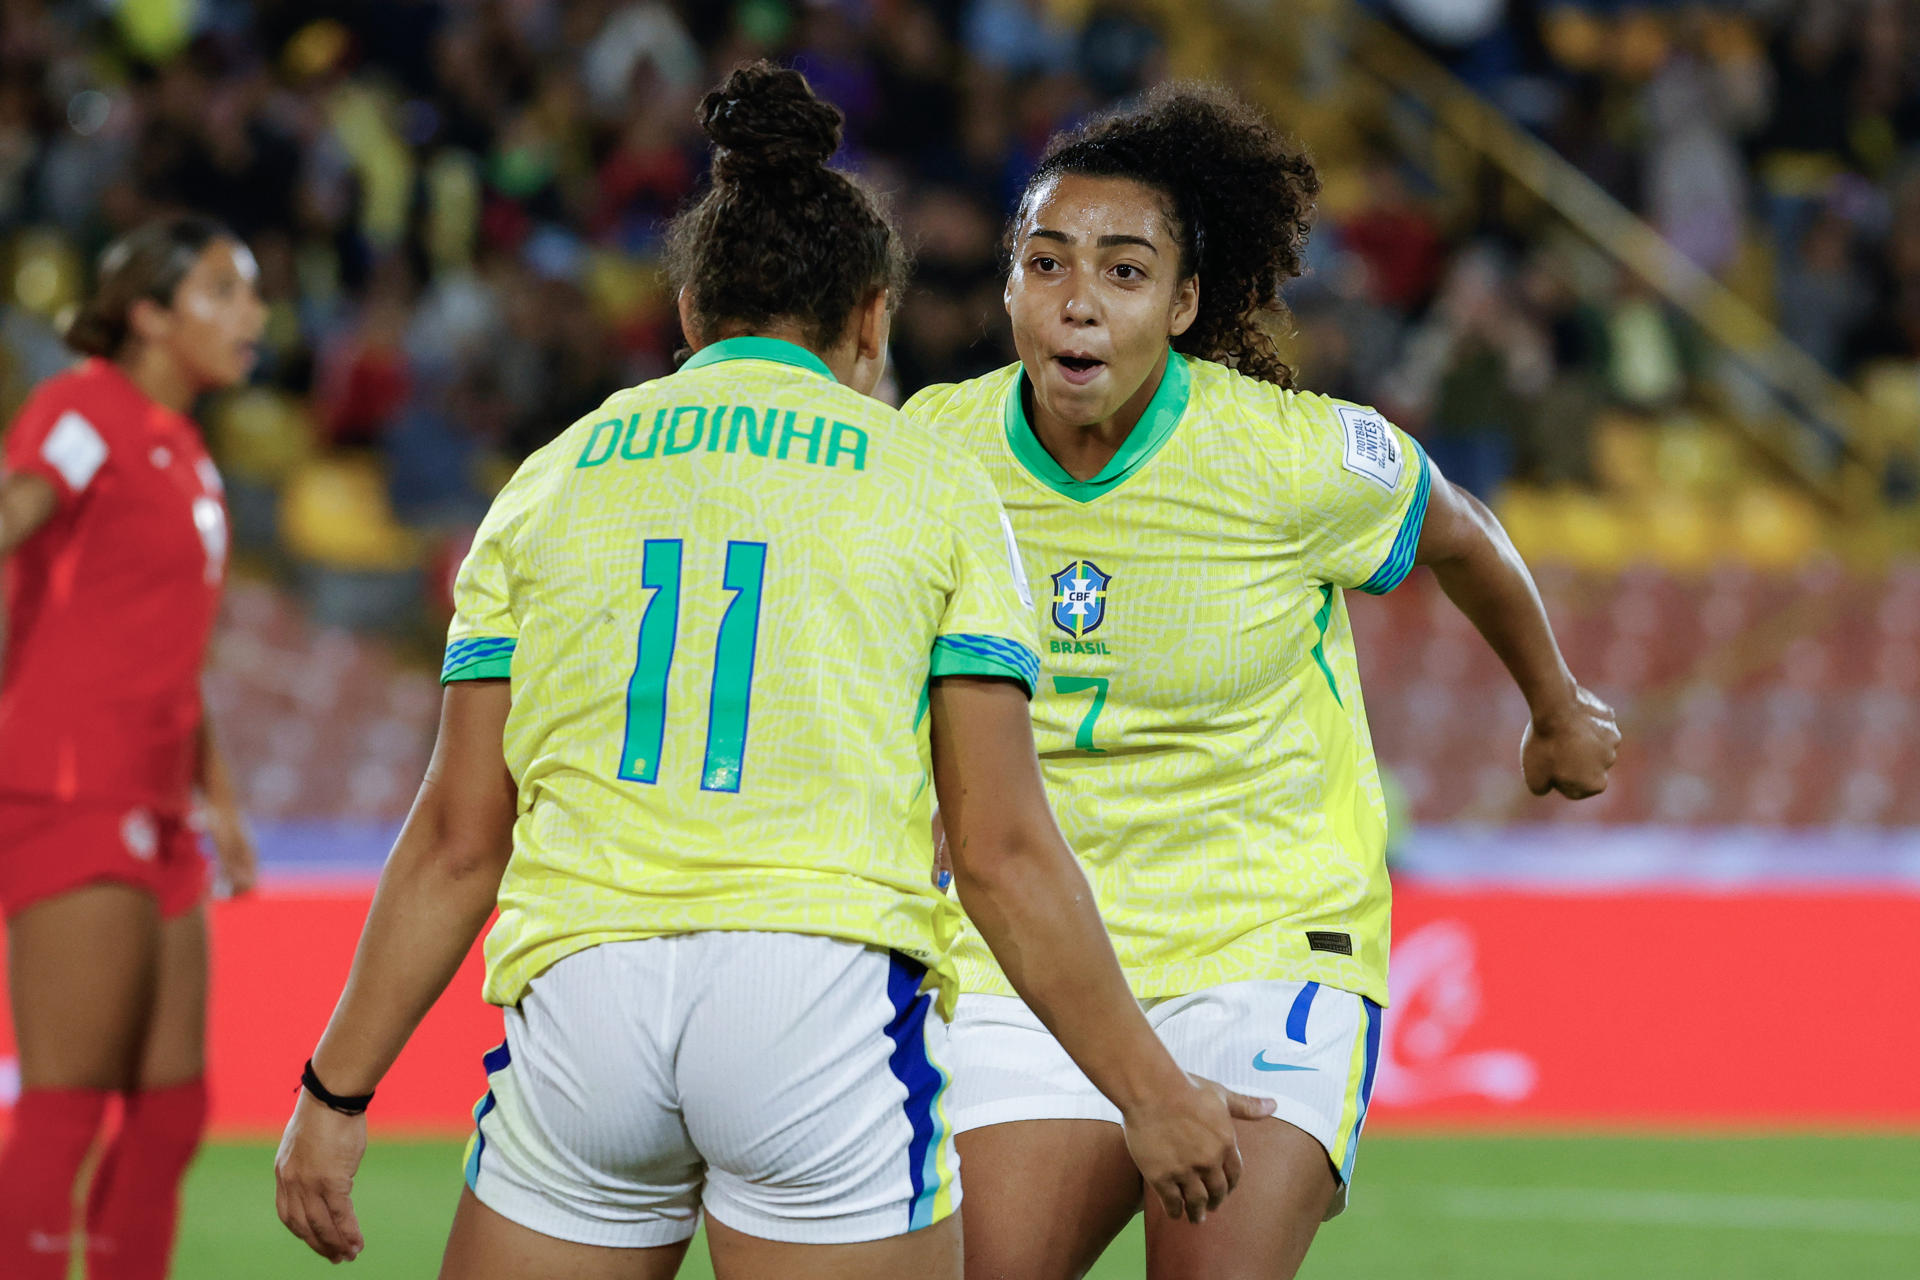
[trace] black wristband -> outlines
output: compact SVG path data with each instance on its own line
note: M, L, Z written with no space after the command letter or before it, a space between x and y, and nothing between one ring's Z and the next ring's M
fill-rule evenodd
M306 1091L331 1110L347 1116L357 1116L364 1113L375 1096L371 1091L363 1095L345 1096L335 1094L328 1090L317 1077L310 1058L302 1070L301 1085Z

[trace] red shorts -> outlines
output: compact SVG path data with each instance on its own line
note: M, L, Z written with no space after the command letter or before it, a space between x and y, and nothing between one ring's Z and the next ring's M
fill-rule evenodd
M203 900L207 887L207 867L197 830L182 815L160 812L142 806L26 800L0 800L0 908L8 918L39 902L90 883L115 881L145 889L155 895L163 919L186 914Z

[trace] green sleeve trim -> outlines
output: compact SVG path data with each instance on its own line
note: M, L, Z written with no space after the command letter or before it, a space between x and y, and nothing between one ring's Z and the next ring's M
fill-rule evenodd
M1401 584L1412 570L1428 504L1431 480L1430 465L1423 448L1409 437L1418 463L1418 472L1414 494L1387 557L1368 580L1360 585L1359 590L1371 594L1385 594Z
M969 635L938 636L930 659L929 678L975 675L1013 679L1020 683L1031 700L1036 690L1039 671L1039 659L1021 644L996 637Z
M454 682L487 679L506 679L511 677L511 657L507 656L476 659L457 668L443 671L440 681L443 685Z
M509 678L512 657L517 641L508 637L474 636L449 642L440 678L443 685L458 680Z

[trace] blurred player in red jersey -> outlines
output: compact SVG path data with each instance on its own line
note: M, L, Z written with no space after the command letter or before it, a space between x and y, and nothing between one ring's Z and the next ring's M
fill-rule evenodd
M0 556L8 560L4 673L0 675L0 885L22 1089L0 1165L0 1275L13 1280L65 1280L78 1231L71 1218L74 1183L112 1095L123 1096L122 1121L94 1176L84 1222L89 1280L164 1277L172 1245L180 1184L205 1122L206 872L190 813L197 791L223 874L236 893L253 884L256 858L201 708L200 677L227 561L227 526L220 479L187 412L203 392L244 382L265 320L251 256L236 238L205 219L177 218L140 227L103 254L96 290L68 332L68 344L90 358L37 389L7 433L0 491Z

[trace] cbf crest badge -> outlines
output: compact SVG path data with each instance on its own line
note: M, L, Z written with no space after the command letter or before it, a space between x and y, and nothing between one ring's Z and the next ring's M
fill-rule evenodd
M1107 602L1107 589L1112 579L1089 560L1075 561L1051 576L1053 591L1051 617L1054 625L1077 640L1099 628L1104 620Z

